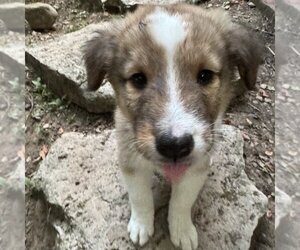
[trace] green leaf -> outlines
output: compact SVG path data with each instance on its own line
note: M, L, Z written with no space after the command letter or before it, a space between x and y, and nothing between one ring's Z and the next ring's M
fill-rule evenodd
M14 80L9 80L8 82L12 87L12 91L17 92L15 91L19 91L21 86L19 82L19 78L15 77L17 78L12 79Z
M34 188L35 186L34 182L30 179L26 177L25 178L25 187L29 188L30 189Z
M34 90L37 92L41 92L45 89L45 85L42 84L41 79L39 76L36 80L32 80L32 82L34 86Z

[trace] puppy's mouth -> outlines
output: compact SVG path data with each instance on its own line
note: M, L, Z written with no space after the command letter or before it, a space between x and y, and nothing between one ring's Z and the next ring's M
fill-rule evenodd
M172 183L179 181L185 174L186 172L192 164L192 160L191 157L186 157L186 158L174 161L166 160L161 160L159 166L161 166L162 171L167 180Z
M210 133L206 133L208 134L207 138L200 136L196 136L189 133L184 133L180 136L175 136L171 133L162 133L154 136L152 132L145 131L145 129L141 132L137 133L136 143L135 145L138 151L147 159L159 167L159 171L166 177L166 179L172 183L179 181L187 172L189 168L202 158L210 148L213 140L209 140L211 137Z
M187 163L166 163L164 164L163 165L163 172L168 181L172 182L170 183L176 182L185 174L189 166L189 164Z

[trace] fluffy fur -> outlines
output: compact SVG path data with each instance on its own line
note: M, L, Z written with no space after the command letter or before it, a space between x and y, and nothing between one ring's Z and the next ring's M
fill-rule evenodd
M172 183L172 193L170 202L168 219L171 239L174 245L185 250L197 249L198 236L191 217L191 209L196 198L205 181L209 165L209 151L213 145L215 135L222 116L235 92L232 80L235 70L239 71L243 84L249 89L254 89L258 67L261 62L261 49L256 40L246 29L232 22L225 12L218 10L206 10L193 6L180 4L165 6L144 6L124 19L113 22L98 32L85 46L85 61L87 70L89 90L97 90L106 76L115 90L117 105L115 116L119 151L119 162L128 192L131 205L131 218L128 225L128 230L132 241L141 245L145 244L153 233L154 208L151 187L151 180L154 170L164 174L163 168L167 165L173 167L184 165L184 173ZM169 131L174 137L179 137L187 133L193 135L194 145L192 152L187 156L174 162L162 156L157 150L156 143L158 136ZM197 82L197 75L202 70L209 70L214 73L209 85L202 85ZM137 88L132 81L132 74L143 73L148 81L143 88Z

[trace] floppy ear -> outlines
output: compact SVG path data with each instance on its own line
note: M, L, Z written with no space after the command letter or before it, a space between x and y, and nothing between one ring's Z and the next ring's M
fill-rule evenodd
M255 89L255 86L257 75L259 65L263 63L263 52L264 52L262 44L256 36L251 32L244 27L238 25L234 25L232 29L228 33L227 39L229 43L229 59L232 60L234 66L237 66L240 75L247 88L251 90Z
M113 63L116 47L115 37L111 33L108 29L104 29L96 32L96 34L93 38L86 42L83 48L84 58L87 73L88 89L93 91L98 89L102 83L105 76L111 68Z

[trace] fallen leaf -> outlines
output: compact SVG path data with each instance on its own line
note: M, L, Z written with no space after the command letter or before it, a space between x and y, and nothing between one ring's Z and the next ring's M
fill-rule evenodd
M273 152L268 150L267 151L266 149L265 154L270 157L271 156L273 155Z
M60 135L62 135L64 132L63 128L59 128L58 132L56 132Z
M260 86L262 89L266 89L267 88L267 84L261 84Z
M263 101L263 97L258 95L256 97L257 100L262 101Z
M48 129L50 126L51 125L47 123L43 125L43 129Z
M250 138L247 134L243 133L243 136L244 140L249 141L250 141Z
M46 156L48 153L48 149L46 145L43 145L42 148L39 153L39 156L44 160Z
M251 120L247 118L246 117L246 122L251 126L253 124Z
M261 96L265 97L269 97L269 96L265 90L262 89L259 91Z
M265 98L265 102L270 103L273 101L269 98Z

